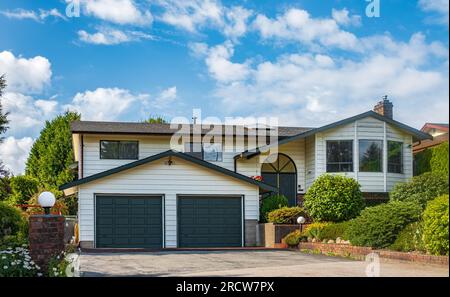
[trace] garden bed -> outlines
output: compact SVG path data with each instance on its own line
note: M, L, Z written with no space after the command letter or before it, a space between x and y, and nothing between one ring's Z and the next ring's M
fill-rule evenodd
M388 259L402 260L406 261L426 263L430 264L449 265L449 256L441 256L429 255L418 253L413 253L401 252L386 250L380 250L369 247L364 247L341 244L321 243L301 242L298 247L300 250L304 250L321 253L322 254L330 254L363 260L369 253L377 253L381 258Z

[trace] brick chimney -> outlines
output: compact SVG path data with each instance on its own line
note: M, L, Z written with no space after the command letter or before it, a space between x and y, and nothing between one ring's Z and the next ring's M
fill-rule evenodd
M375 105L373 110L377 113L388 118L393 119L393 104L387 99L387 95L385 96L383 96L383 100L380 101Z

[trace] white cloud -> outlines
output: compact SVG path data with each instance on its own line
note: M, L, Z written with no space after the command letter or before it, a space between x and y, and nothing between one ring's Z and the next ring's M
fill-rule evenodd
M153 17L150 11L142 9L132 0L81 0L85 13L100 19L106 21L122 25L134 25L145 26L150 25L153 21Z
M141 32L137 31L124 31L115 29L107 28L100 28L97 32L93 33L89 33L83 30L78 31L78 35L80 40L86 43L94 44L99 45L114 45L122 43L137 41L144 39L154 39L151 35Z
M8 51L0 52L0 73L6 74L6 77L8 85L7 90L12 92L33 93L38 93L42 91L44 87L50 84L51 76L52 76L51 65L47 58L40 56L28 59L14 56L14 54Z
M49 17L53 17L57 19L66 19L66 17L59 12L56 8L52 8L54 9L47 10L41 9L37 12L32 10L19 9L13 10L0 11L0 14L4 15L5 17L13 19L20 19L18 20L28 19L33 20L37 22L42 22Z
M0 144L0 158L8 169L11 170L14 175L18 175L24 173L26 161L27 159L33 143L33 139L29 137L26 137L18 139L12 136L8 136L10 137L5 138L3 143Z
M38 134L39 130L42 128L45 121L51 119L58 111L58 102L54 100L42 100L44 99L35 100L30 96L24 95L20 93L7 92L2 97L2 104L5 111L10 113L8 117L10 121L10 128L7 133L16 137L30 136L30 135L34 136Z
M448 53L444 53L445 47L438 42L427 43L423 35L419 33L412 36L408 42L398 42L387 36L372 37L361 41L364 54L346 58L314 54L288 54L279 56L275 61L263 61L257 64L231 62L233 52L230 46L221 45L210 49L205 59L210 75L218 82L214 94L223 103L216 107L227 114L251 109L251 115L279 115L281 124L312 125L319 125L362 112L370 109L382 95L388 94L395 104L396 118L419 127L423 122L431 120L448 121L448 104L448 70L445 69L448 64ZM245 69L245 75L233 76L229 66L223 71L217 65L233 65L232 68ZM213 48L219 52L220 64L211 63ZM416 113L418 106L422 106L420 114Z
M177 90L176 86L174 86L166 89L159 93L157 97L155 99L152 104L152 106L156 108L161 109L167 108L172 105L177 98Z
M350 16L349 12L345 7L341 10L337 10L333 8L332 11L332 17L336 22L337 24L347 26L351 25L352 26L360 26L361 24L361 16L357 15L352 15Z
M335 47L347 50L360 51L360 46L357 37L351 33L340 29L338 23L333 19L324 19L312 18L307 11L295 8L287 10L283 15L278 15L275 19L271 19L259 13L253 23L254 29L258 31L262 38L266 40L271 39L282 41L299 42L309 46L316 46Z
M132 94L129 90L117 88L98 88L93 91L86 91L81 93L77 93L73 99L71 104L65 105L64 109L74 110L81 113L82 119L85 120L111 121L116 120L128 113L132 113L132 111L139 112L141 111L141 107L146 104L149 99L149 94ZM136 118L136 113L132 115Z
M419 0L419 7L423 10L427 12L437 13L439 16L438 18L428 19L431 21L448 25L449 23L449 1L447 0Z
M240 6L235 6L225 10L225 21L223 31L224 35L232 39L235 39L239 37L244 35L247 31L247 23L250 17L252 16L253 12Z

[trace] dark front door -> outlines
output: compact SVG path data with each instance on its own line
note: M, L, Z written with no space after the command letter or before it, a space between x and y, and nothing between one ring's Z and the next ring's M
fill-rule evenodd
M162 248L163 244L162 211L162 197L158 196L122 196L104 195L96 197L96 247L101 248Z
M242 197L224 197L200 196L196 197L190 196L179 196L178 201L178 247L194 248L203 247L242 247Z
M288 198L288 202L290 206L295 206L297 203L297 171L294 162L287 156L279 153L277 157L270 156L269 162L263 163L261 170L261 174L264 182L277 188L279 194L283 195Z

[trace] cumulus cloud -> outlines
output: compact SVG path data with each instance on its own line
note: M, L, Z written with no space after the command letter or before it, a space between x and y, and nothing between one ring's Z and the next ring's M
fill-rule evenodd
M122 25L130 25L147 26L152 24L153 20L153 16L149 10L143 9L136 4L136 1L130 0L81 0L82 7L87 15L93 16L102 20Z
M52 76L51 65L47 58L40 56L27 59L19 56L17 57L12 53L8 51L0 52L0 73L6 74L8 84L7 91L27 93L40 93L46 86L50 84L51 76Z
M29 19L38 22L42 22L46 20L47 18L52 17L56 19L66 19L66 17L59 12L56 8L54 8L49 10L39 9L39 11L20 9L0 11L0 14L3 15L8 18L21 20L25 19Z
M259 13L253 23L253 27L261 36L265 40L273 40L289 42L298 42L310 46L317 46L334 47L347 50L358 51L360 50L357 36L340 28L338 23L335 19L329 18L320 19L311 17L307 11L295 8L291 8L284 13L273 19Z
M15 175L18 175L24 173L26 161L27 159L33 143L33 139L29 137L26 137L18 139L12 136L8 136L10 137L5 138L3 143L0 144L0 153L1 159L6 167Z
M137 41L145 39L154 39L151 35L138 31L124 31L116 29L106 28L100 28L97 32L93 33L89 33L83 30L78 31L78 34L80 41L91 44L100 45L113 45L130 42Z
M382 95L387 94L391 97L399 113L399 119L418 126L431 118L442 121L448 121L448 114L441 111L448 109L448 71L444 69L448 62L448 55L445 51L445 46L437 42L427 43L423 34L417 33L407 42L397 42L387 35L360 40L364 54L353 57L344 58L331 55L309 53L281 55L273 61L265 61L255 64L232 62L232 46L219 45L220 60L218 64L211 63L211 53L215 48L209 49L205 60L209 73L218 82L214 94L221 102L220 109L229 113L233 113L244 109L251 110L253 115L278 115L282 124L318 125L371 109L371 102L375 103ZM239 75L232 79L233 75L217 66L229 64L238 69L245 69L245 75ZM426 106L419 116L415 111L418 106ZM430 67L431 63L439 65L435 67Z
M152 101L152 106L158 109L163 109L168 107L172 105L177 98L177 90L176 86L175 86L167 88L158 94L153 102Z
M419 0L418 4L421 9L427 12L429 12L437 14L437 17L433 18L428 18L429 21L448 25L449 23L449 1L447 0Z
M350 15L348 10L345 8L341 9L343 10L332 9L332 17L336 22L337 24L347 26L351 25L352 26L360 26L361 24L361 16L357 15Z
M71 103L64 106L65 109L73 110L81 113L82 119L87 120L110 121L116 120L133 110L136 112L140 112L140 107L149 100L149 94L132 94L129 90L117 88L98 88L93 91L87 91L76 94Z

